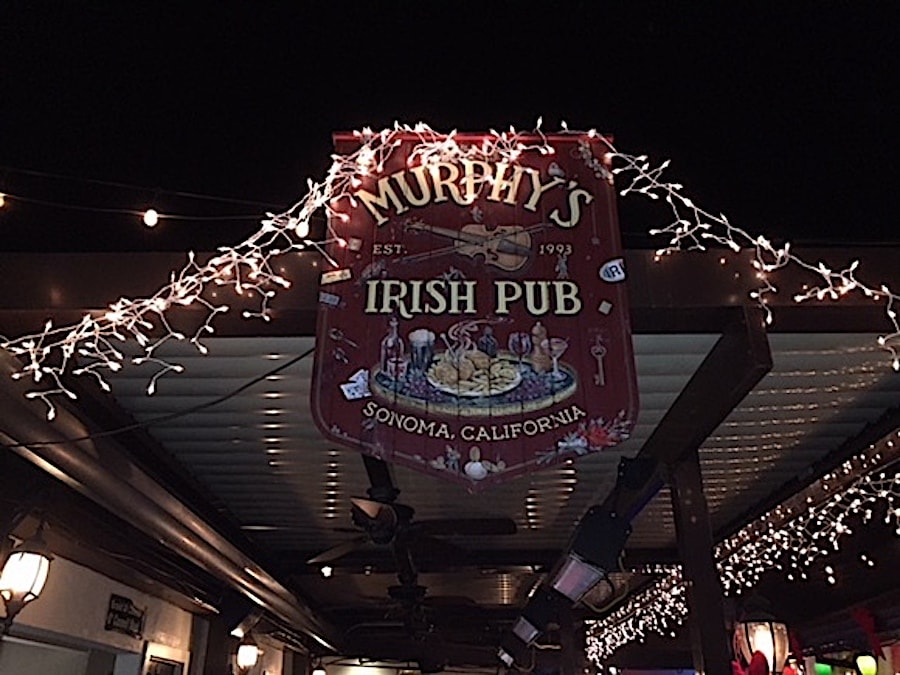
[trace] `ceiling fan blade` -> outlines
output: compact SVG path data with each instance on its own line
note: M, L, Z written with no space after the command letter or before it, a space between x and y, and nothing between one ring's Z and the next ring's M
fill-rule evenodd
M448 518L444 519L429 519L414 522L415 528L424 534L439 536L474 536L511 535L516 533L517 529L515 522L508 518Z
M393 511L387 504L380 502L368 499L353 497L350 500L352 505L358 509L368 518L372 520L378 520L386 511Z
M368 536L363 535L352 540L344 542L322 552L305 562L309 565L317 565L331 562L347 555L363 547L369 540Z
M420 560L429 566L436 565L440 566L467 565L471 558L471 552L447 540L415 530L410 542L410 547L416 560Z
M353 524L364 530L375 544L386 544L392 541L396 534L400 517L400 505L393 505L373 500L353 497L351 501L351 517Z

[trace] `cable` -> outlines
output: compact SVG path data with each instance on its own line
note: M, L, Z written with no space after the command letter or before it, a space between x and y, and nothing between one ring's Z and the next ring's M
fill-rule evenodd
M219 397L185 409L150 419L109 430L105 430L77 437L68 438L57 441L38 441L23 443L0 443L0 446L8 449L38 447L60 443L74 443L113 436L138 429L161 425L165 423L214 406L227 401L270 376L278 373L306 358L315 351L315 346L310 349L278 366L251 379L235 389ZM8 433L3 432L8 437L12 438Z
M282 207L266 202L238 199L181 191L173 191L117 182L64 175L41 171L4 166L0 166L0 171L8 173L17 173L30 176L83 183L158 194L166 194L186 198L263 207L278 209Z
M61 209L85 212L115 214L139 217L143 216L144 212L131 209L86 206L25 197L16 194L4 193L4 197L10 201L16 201L51 208ZM221 221L228 220L236 220L255 221L260 218L260 214L227 215L217 216L196 216L160 213L157 217L161 220Z

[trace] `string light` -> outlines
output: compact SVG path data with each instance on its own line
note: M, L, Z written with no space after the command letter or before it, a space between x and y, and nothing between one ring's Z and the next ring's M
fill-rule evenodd
M46 404L48 420L55 417L54 397L76 398L75 392L63 382L64 373L93 376L104 390L110 390L103 374L120 370L127 359L117 345L133 338L145 352L131 362L156 365L146 391L152 394L161 375L182 370L180 366L158 357L156 350L169 340L187 340L203 354L207 351L201 340L214 332L214 321L230 307L214 300L213 292L220 287L229 288L245 299L256 300L256 310L244 310L243 317L270 320L269 304L278 289L290 287L290 282L275 271L273 260L286 253L314 248L333 266L338 265L323 249L327 243L341 239L331 226L332 221L342 222L347 216L339 210L345 202L355 206L354 192L365 172L380 171L391 154L411 135L414 141L409 161L425 164L465 159L514 163L524 152L554 153L538 127L538 143L531 143L532 135L518 133L512 127L509 132L492 132L479 146L456 142L456 133L440 134L421 123L414 126L397 124L378 133L367 128L355 133L361 147L350 155L334 155L332 164L323 182L307 181L307 193L285 213L267 213L258 231L236 246L224 246L206 262L198 261L192 251L182 269L171 272L169 282L148 298L118 300L99 315L86 314L77 325L57 327L49 320L40 332L12 339L0 337L0 345L25 361L15 378L28 378L46 388L29 391L26 396ZM196 306L207 312L199 328L189 335L172 328L168 316L173 307ZM307 239L312 219L322 212L329 217L328 238L320 243ZM80 366L74 367L75 357L79 358Z
M586 657L599 667L619 648L634 641L643 642L648 634L652 633L675 638L675 631L684 621L688 614L686 587L681 566L659 566L654 572L660 576L618 608L600 620L586 622Z
M137 211L133 209L102 207L39 199L16 194L5 193L4 197L9 200L51 208L98 214L122 215L132 217L140 217L147 226L148 213L156 213L157 220L162 217L168 220L189 221L258 221L258 213L251 214L196 215L184 213L167 213L163 216L154 210L143 211ZM231 200L224 198L205 197L201 195L194 195L193 198L215 200L226 202L232 201L243 203L239 200ZM190 193L174 193L175 195L182 194L191 197Z
M888 439L879 451L876 446L842 464L840 468L826 475L814 485L742 529L718 545L714 551L725 593L739 593L755 585L764 573L774 569L784 571L789 581L808 579L808 571L814 562L840 550L840 539L853 533L853 520L860 516L863 524L870 523L878 506L885 508L884 523L892 526L896 535L900 537L900 475L896 461L898 454L892 440ZM837 580L832 567L827 565L824 569L826 581L833 585ZM862 562L870 566L871 559L863 554Z
M900 432L892 432L809 487L717 545L714 550L721 581L726 594L738 594L758 583L763 573L775 569L784 571L789 581L808 579L808 570L815 561L840 549L840 538L852 534L851 518L860 516L864 524L872 522L877 507L884 507L883 522L893 528L896 535L900 537L900 444L896 440ZM642 571L662 575L613 612L599 620L588 622L587 656L599 666L619 648L635 640L642 641L649 632L674 636L673 630L687 618L686 588L680 567L657 566ZM839 580L832 565L824 565L822 572L826 583L833 585ZM862 553L859 560L869 568L876 564L869 555Z
M143 222L145 226L152 228L158 224L159 216L158 212L154 209L150 208L143 215Z
M731 224L724 214L716 215L704 210L681 192L683 186L678 183L664 181L661 176L670 163L668 159L653 169L645 155L635 156L617 152L611 147L611 155L624 165L613 169L613 174L626 174L630 182L619 193L624 196L635 192L653 200L662 200L668 205L673 219L670 224L662 228L650 230L650 234L668 237L668 243L656 252L655 259L658 263L662 257L680 251L706 251L708 244L712 243L727 247L736 253L747 247L755 251L752 264L762 285L748 294L763 310L767 325L773 322L773 314L767 303L769 296L778 290L772 280L772 275L791 264L799 267L819 277L819 285L808 287L793 296L793 300L798 303L810 301L837 301L849 293L858 292L877 303L884 303L886 316L893 331L877 338L878 345L889 352L892 366L895 371L900 371L900 325L894 305L900 300L900 296L885 285L876 287L863 283L855 277L860 261L854 260L846 268L834 270L821 262L811 263L802 259L791 250L789 242L778 248L765 236L755 236Z
M91 375L107 390L103 373L120 369L126 359L115 344L134 338L145 352L138 362L157 366L147 390L152 393L160 376L180 369L155 355L157 348L169 340L187 340L205 354L201 338L214 332L213 322L230 307L215 300L213 290L224 285L239 296L257 300L256 310L243 311L243 317L270 320L269 304L278 289L289 287L290 282L274 271L273 260L287 252L316 249L331 266L338 265L323 249L328 243L345 241L332 225L348 221L347 211L357 205L354 194L365 176L380 172L402 142L412 140L407 162L412 165L475 160L515 164L526 154L551 155L555 152L542 131L540 118L534 132L490 131L477 144L458 139L456 131L440 134L424 124L402 125L376 132L368 127L354 133L360 147L348 155L332 155L332 164L322 182L307 181L307 193L284 213L267 213L256 233L235 246L222 246L214 257L201 264L190 252L186 265L170 274L170 280L149 298L118 300L99 316L86 314L76 326L56 327L49 321L41 332L12 339L0 338L0 345L26 361L18 377L29 377L36 383L49 382L49 388L27 394L46 403L48 419L56 414L51 398L60 394L74 399L75 393L62 382L76 355L82 365L71 370L72 375ZM754 237L719 216L710 215L681 193L681 184L664 182L661 177L668 161L653 169L645 157L622 154L594 130L576 133L563 125L563 133L604 141L610 150L599 159L593 156L589 140L578 142L577 154L597 176L611 182L614 174L627 175L630 181L620 194L636 193L668 202L675 219L671 224L650 234L669 235L669 243L657 252L657 258L682 250L704 249L711 242L739 251L745 245L756 249L754 264L764 284L750 295L759 302L771 322L771 313L765 302L768 294L776 291L769 275L792 263L821 275L823 286L808 289L794 298L798 301L838 299L851 291L860 291L877 303L884 301L893 332L880 337L879 344L891 353L894 367L900 371L900 328L893 305L900 297L882 285L878 291L859 282L854 276L858 261L841 272L805 262L790 252L789 245L776 249L765 237ZM201 326L190 336L173 329L167 318L172 307L195 305L208 312ZM311 220L319 214L327 215L327 233L325 241L309 240ZM623 165L609 170L615 160Z

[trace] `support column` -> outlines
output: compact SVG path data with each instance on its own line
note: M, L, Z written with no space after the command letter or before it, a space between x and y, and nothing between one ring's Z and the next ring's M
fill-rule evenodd
M206 628L204 638L198 646L198 653L192 655L192 667L195 657L201 665L200 670L191 669L191 675L228 675L231 671L232 655L237 647L238 640L229 634L230 629L222 618L217 615L201 620L206 622Z
M574 608L566 602L559 610L558 615L561 652L560 657L560 675L583 675L585 667L585 648L583 623L576 620Z
M696 447L670 467L670 481L678 547L687 583L687 596L690 613L688 620L690 630L694 666L698 673L709 675L727 675L731 674L731 642L726 631L724 605L721 584L713 556L713 543L707 503L704 492L697 448Z

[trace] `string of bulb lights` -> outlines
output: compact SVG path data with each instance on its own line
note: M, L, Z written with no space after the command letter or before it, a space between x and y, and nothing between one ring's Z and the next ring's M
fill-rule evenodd
M863 524L872 522L877 512L883 508L883 521L900 538L900 435L897 431L844 462L787 503L780 505L719 543L713 550L725 595L736 595L755 586L766 571L782 570L789 581L807 580L813 563L840 550L840 539L853 533L852 519L860 517ZM675 630L687 618L686 589L680 566L660 566L640 572L660 575L655 580L622 606L601 619L587 623L587 657L600 667L619 648L635 640L643 641L649 633L673 636ZM823 565L822 572L826 582L832 585L838 583L833 565ZM862 553L860 563L872 568L877 562L868 554Z
M255 309L242 311L245 318L271 319L269 306L278 289L290 287L290 281L274 271L273 260L289 252L316 249L332 267L339 267L324 249L328 244L347 245L337 229L350 219L343 206L358 206L354 194L365 177L381 172L391 154L411 135L415 141L407 163L426 165L468 159L516 164L527 154L552 155L554 151L539 123L531 133L491 130L477 145L458 141L455 131L442 135L421 122L413 126L402 124L377 132L369 128L354 132L360 147L349 155L334 154L326 177L318 182L308 179L306 194L283 213L267 212L257 231L236 246L223 246L210 259L200 262L191 251L184 267L171 273L168 281L151 298L120 298L99 315L85 314L77 325L56 326L49 320L39 333L13 338L0 338L0 345L25 361L17 376L47 388L31 390L26 395L45 403L50 420L55 416L54 397L76 398L74 391L63 383L63 373L93 376L104 390L109 388L103 373L121 370L126 358L115 344L130 339L136 340L145 353L130 360L136 364L153 364L156 368L148 383L148 393L153 393L160 377L183 369L157 355L158 348L169 340L187 340L202 353L207 351L201 340L214 332L214 321L230 307L213 299L209 289L228 287L238 296L255 301ZM877 289L856 279L857 260L840 271L804 261L792 252L788 243L779 249L763 236L754 236L695 205L682 191L682 185L662 180L669 160L653 169L645 157L621 153L594 130L583 132L570 131L563 122L562 133L602 139L608 147L605 157L594 157L587 142L580 146L584 164L612 182L613 177L605 167L612 160L621 164L611 171L629 181L619 194L638 194L670 204L674 222L650 233L668 237L668 243L657 251L658 260L677 251L706 250L708 244L717 244L737 251L749 246L757 251L753 261L762 285L750 295L764 309L768 323L773 320L767 297L778 290L770 277L791 263L820 276L821 284L795 296L795 302L837 300L855 290L876 302L883 302L892 331L878 338L879 344L890 353L893 367L900 371L900 327L894 307L900 297L883 284ZM172 327L167 317L173 308L191 306L206 310L206 318L197 330L188 335ZM310 239L310 224L323 213L327 217L326 238L321 242ZM142 214L148 226L170 216L150 210ZM492 184L491 176L480 179L481 190Z

